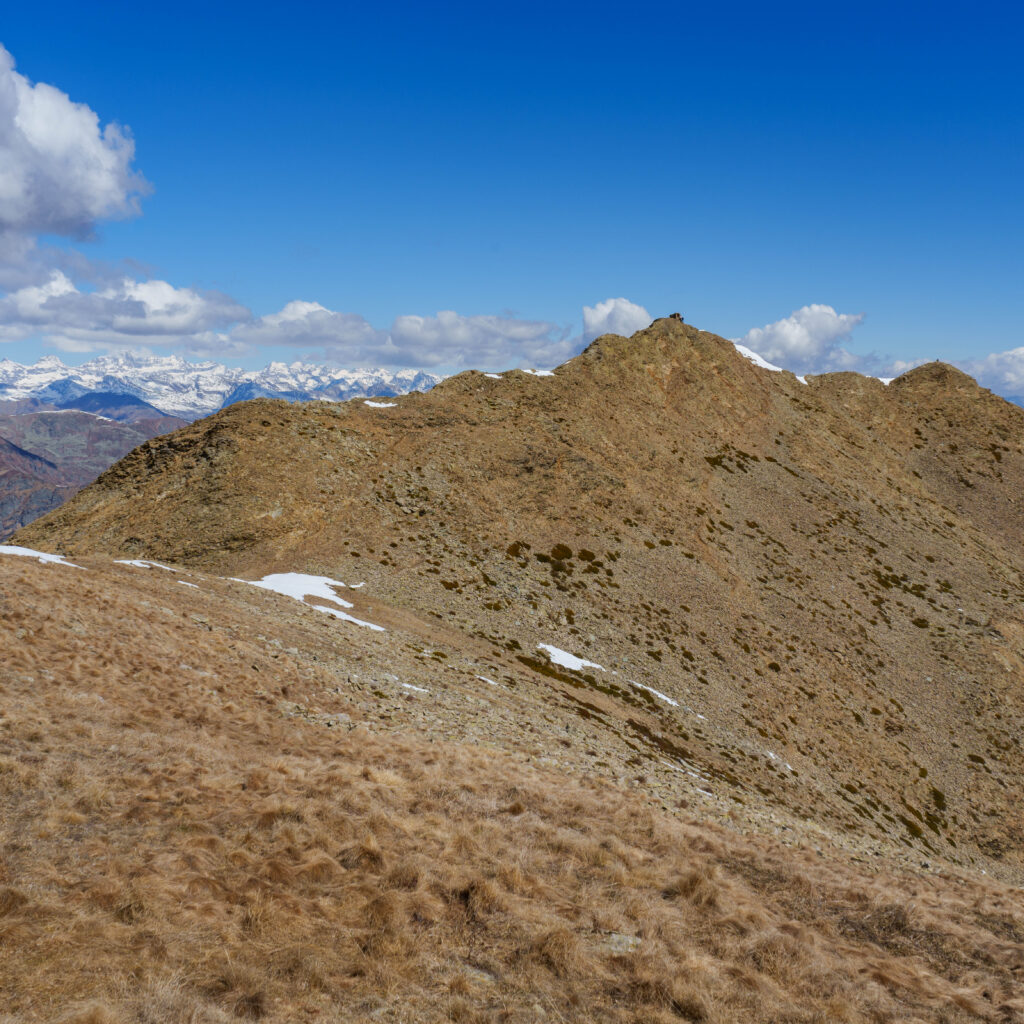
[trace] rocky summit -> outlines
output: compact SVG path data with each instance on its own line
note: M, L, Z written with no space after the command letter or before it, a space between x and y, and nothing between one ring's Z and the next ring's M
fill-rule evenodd
M606 335L554 372L463 373L424 393L335 405L249 400L140 446L60 508L18 532L11 544L64 555L79 569L18 559L24 601L46 606L37 574L62 572L63 587L93 589L70 627L50 622L33 637L73 627L96 639L105 615L125 624L144 607L153 646L133 678L131 628L97 661L70 655L75 692L102 694L89 713L105 750L119 720L161 743L218 735L217 756L201 754L190 780L166 766L145 782L129 827L160 855L157 802L176 792L180 816L211 835L173 854L219 882L194 881L185 901L238 909L220 931L261 940L257 894L284 912L287 885L358 886L360 919L336 918L327 894L319 896L323 927L362 946L343 965L310 950L259 987L255 946L238 954L243 973L205 963L200 996L241 1015L312 1020L327 1004L371 1017L366 986L379 994L405 934L452 927L462 982L435 964L383 1000L383 1020L1019 1020L1024 921L1024 818L1018 794L1024 769L1024 413L945 364L926 364L889 383L848 373L802 378L756 365L727 340L667 317L630 338ZM589 852L563 836L575 890L522 860L518 882L502 848L560 820L594 841ZM254 824L223 802L251 800L267 818L245 882L214 871ZM136 936L166 898L141 884L109 904ZM313 804L332 788L365 823L339 839ZM680 903L714 917L715 943L662 916ZM661 878L659 860L687 849L706 858L685 877ZM18 701L45 700L31 658L21 660ZM529 931L525 904L551 898L561 916ZM429 814L465 825L439 845L427 839ZM474 868L462 881L431 876L429 863ZM625 903L581 908L621 884ZM299 976L310 992L303 1018L292 1001ZM79 651L81 639L54 634L45 642ZM555 785L575 809L537 796ZM116 829L95 849L128 841ZM613 866L627 847L631 875ZM593 983L552 983L584 973Z

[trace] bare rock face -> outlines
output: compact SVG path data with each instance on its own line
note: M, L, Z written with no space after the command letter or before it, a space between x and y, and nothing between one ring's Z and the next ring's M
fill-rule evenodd
M224 575L293 571L360 576L393 621L427 638L431 622L456 651L500 663L534 716L543 707L573 716L580 735L567 749L581 771L655 774L669 790L697 777L742 822L779 821L802 835L825 834L857 851L872 843L912 858L981 866L1017 877L1024 868L1024 817L1016 795L1024 768L1024 554L1024 413L942 363L919 367L888 385L850 373L798 378L757 368L724 339L667 317L630 338L605 335L552 375L464 373L423 394L334 406L261 400L243 403L137 448L60 509L17 533L15 542L71 554L154 558ZM537 645L548 644L600 667L571 668L553 662ZM493 726L510 744L521 722Z

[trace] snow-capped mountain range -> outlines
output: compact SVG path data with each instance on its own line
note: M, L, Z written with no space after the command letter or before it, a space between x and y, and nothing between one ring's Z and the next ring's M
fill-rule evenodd
M296 401L319 399L341 401L360 396L386 396L430 389L442 378L417 370L345 370L296 362L289 365L275 361L262 370L252 371L213 362L190 363L179 356L143 357L123 355L99 357L79 366L66 366L58 357L48 356L31 365L23 365L5 358L0 361L0 402L33 399L56 406L90 393L132 394L166 413L190 420L205 416L235 402L258 397L273 397Z

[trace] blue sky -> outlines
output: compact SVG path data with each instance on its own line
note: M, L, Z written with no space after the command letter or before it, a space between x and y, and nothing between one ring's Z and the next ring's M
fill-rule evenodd
M699 326L736 339L778 321L782 326L759 336L771 359L797 369L862 368L884 373L890 364L937 358L960 361L1006 393L1024 381L1022 260L1024 84L1019 68L1024 16L1004 4L733 4L723 11L677 4L358 5L177 5L53 4L4 11L0 40L28 84L46 83L109 122L130 126L135 160L111 171L127 197L133 169L151 185L136 203L89 194L70 227L39 212L68 184L53 167L30 215L7 211L7 263L33 262L33 272L1 272L0 353L24 361L55 350L71 362L126 348L214 356L247 366L282 358L421 363L436 368L560 360L594 330L677 310ZM21 289L45 286L56 267L67 282L30 308L9 298ZM789 317L808 306L833 308L828 316ZM599 316L602 301L621 297L630 303ZM159 298L147 280L177 288ZM23 149L26 179L37 172Z

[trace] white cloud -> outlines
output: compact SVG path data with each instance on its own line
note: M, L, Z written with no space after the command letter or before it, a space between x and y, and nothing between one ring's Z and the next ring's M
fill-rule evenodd
M573 355L579 340L568 337L569 331L549 322L494 315L466 316L453 311L442 311L432 316L404 315L396 318L389 329L376 328L358 314L332 311L315 302L293 301L277 312L240 325L230 332L230 341L250 348L276 346L297 347L318 358L349 366L486 367L554 365Z
M33 84L15 70L13 57L0 45L0 231L29 235L51 233L72 237L88 237L98 221L132 216L138 213L138 197L149 188L144 179L131 168L135 146L127 130L113 123L101 128L97 114L84 104L73 102L64 92L44 83Z
M603 334L612 333L628 337L637 331L649 327L653 319L644 307L635 304L624 298L610 298L596 304L592 307L583 307L584 340L588 343Z
M63 271L55 270L44 284L24 286L0 298L0 339L11 340L41 335L57 348L72 351L93 351L106 348L123 349L153 343L165 345L187 343L198 334L228 326L250 317L249 311L224 294L175 287L161 280L137 281L129 278L95 291L81 291Z
M812 304L795 311L788 317L762 327L750 330L740 341L746 346L772 362L798 373L815 373L858 368L864 361L842 348L840 344L849 338L854 328L864 320L864 314L840 314L830 305Z
M211 291L200 292L190 288L177 288L162 280L137 281L125 279L117 286L105 289L97 293L103 302L111 304L112 328L119 333L137 336L186 336L235 322L250 315L248 310L223 293Z
M1010 397L1017 401L1024 399L1024 346L1013 349L991 354L979 359L966 360L957 362L958 367L973 376L984 386L989 388L999 394Z
M335 312L315 302L297 300L288 303L281 311L261 317L239 325L232 333L232 340L237 344L250 348L278 346L300 347L311 350L353 350L371 349L385 341L384 333L373 328L362 316L353 313Z
M910 370L927 362L929 360L920 358L918 359L903 360L899 359L893 360L885 366L885 370L888 376L895 378Z
M401 359L407 360L419 353L424 365L493 366L553 366L570 357L578 346L577 339L569 337L569 331L550 322L526 320L513 317L492 315L465 316L452 311L442 311L432 317L402 316L396 318L390 332L390 342Z
M229 296L140 278L139 270L97 265L75 250L39 246L36 235L47 234L88 239L101 221L134 216L149 185L133 168L134 144L127 130L115 124L102 125L96 112L51 85L31 82L16 70L12 56L0 45L0 340L38 338L63 351L135 350L170 346L194 355L241 356L276 347L296 348L327 361L352 366L482 367L553 366L573 356L584 341L565 325L504 315L465 315L452 311L397 317L389 328L377 328L357 313L333 311L316 302L292 301L278 312L257 318ZM586 339L604 331L631 332L650 323L648 312L623 298L606 300L583 310Z
M60 350L79 352L139 350L170 345L193 356L225 357L250 355L272 347L300 349L304 357L344 366L414 367L452 369L465 368L554 367L581 350L583 339L568 328L547 321L497 315L467 315L445 310L432 316L406 315L396 317L389 328L378 328L357 313L333 311L316 302L295 300L277 312L257 318L226 294L174 287L166 281L125 278L92 290L83 290L62 270L53 270L43 283L25 285L0 298L0 341L39 337ZM597 304L621 318L619 299Z

